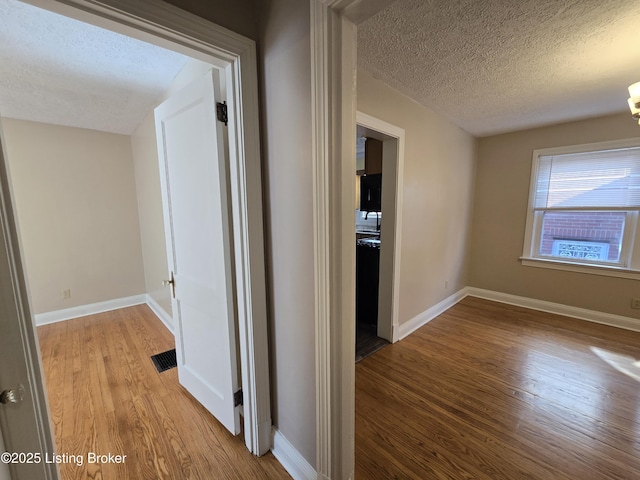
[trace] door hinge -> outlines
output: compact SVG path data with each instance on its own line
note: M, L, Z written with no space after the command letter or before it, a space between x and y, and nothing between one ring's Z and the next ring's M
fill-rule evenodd
M222 102L218 102L216 105L217 119L222 122L227 126L228 122L228 111L226 101Z
M242 388L234 393L234 407L241 405L243 405L243 395Z

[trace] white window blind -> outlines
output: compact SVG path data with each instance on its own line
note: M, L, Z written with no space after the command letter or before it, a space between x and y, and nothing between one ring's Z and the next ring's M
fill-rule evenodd
M635 147L589 152L540 156L539 158L534 205L534 210L571 209L579 208L640 210L640 147Z

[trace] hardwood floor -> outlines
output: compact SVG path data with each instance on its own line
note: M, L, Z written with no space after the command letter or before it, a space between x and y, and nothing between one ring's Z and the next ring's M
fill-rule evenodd
M356 365L356 479L487 479L620 480L640 478L640 383L612 368L589 349L593 346L640 359L640 334L587 322L469 297L399 343L388 346Z
M177 368L158 374L149 356L173 348L173 336L145 305L124 309L39 327L38 331L58 454L82 456L82 466L73 460L60 465L62 479L283 479L291 478L270 453L259 458L250 454L240 437L233 437L177 383ZM124 463L88 464L88 453L127 455Z
M473 298L468 298L399 343L385 347L356 365L356 479L501 479L620 480L640 478L640 383L604 363L588 347L596 347L640 359L640 334ZM178 385L176 369L158 374L149 357L173 347L171 335L145 305L44 326L38 329L58 453L82 455L85 461L79 466L72 462L60 464L63 479L278 479L291 478L271 454L258 458L249 454L240 438L233 437ZM86 464L87 452L128 455L124 463Z

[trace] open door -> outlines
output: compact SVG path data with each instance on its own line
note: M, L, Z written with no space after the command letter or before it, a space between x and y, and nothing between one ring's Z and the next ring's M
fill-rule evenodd
M236 348L235 309L227 164L223 139L225 124L217 120L216 103L220 96L220 85L217 71L212 69L209 73L176 93L155 109L155 117L163 201L172 304L174 315L179 382L234 435L240 433L239 408L235 406L234 395L239 389Z
M37 480L58 478L57 466L44 460L55 451L49 420L37 340L30 310L25 279L19 250L17 228L12 205L6 156L3 144L4 140L0 126L0 433L3 437L0 443L0 453L4 453L5 449L12 454L0 461L0 479L6 480L8 473L13 480Z

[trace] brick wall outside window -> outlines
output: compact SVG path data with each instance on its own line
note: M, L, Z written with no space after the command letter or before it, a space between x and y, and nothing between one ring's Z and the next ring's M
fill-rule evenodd
M540 247L540 255L551 255L554 240L572 240L609 243L608 261L618 261L626 214L625 212L563 212L545 212L544 217L542 235Z

